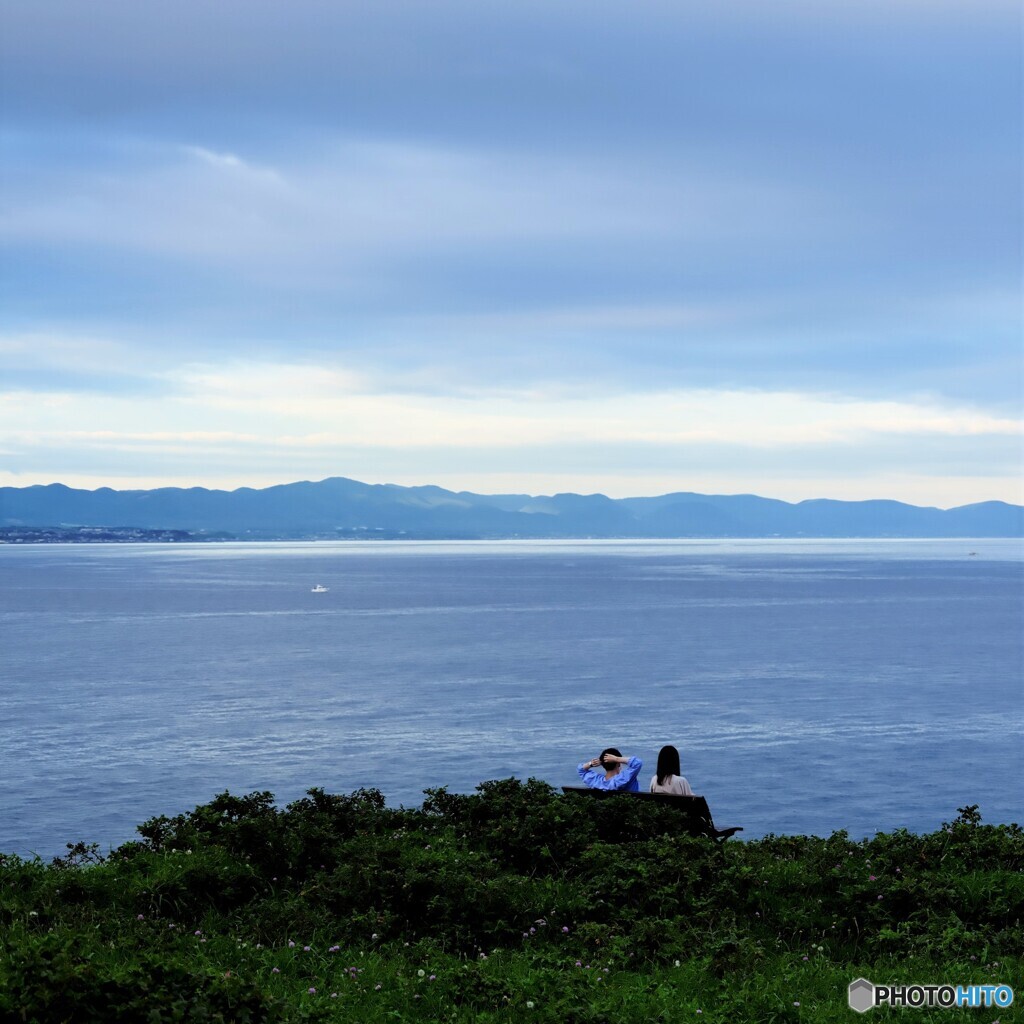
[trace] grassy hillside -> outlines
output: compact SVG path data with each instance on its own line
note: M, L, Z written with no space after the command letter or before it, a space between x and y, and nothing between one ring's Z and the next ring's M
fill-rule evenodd
M375 790L334 797L319 790L281 810L267 793L238 797L225 793L179 818L155 818L139 827L141 839L103 857L80 843L53 864L0 856L0 1019L7 1021L360 1021L509 1021L582 1022L713 1021L844 1021L856 1018L846 1006L846 987L860 974L878 983L1008 983L1019 992L1024 944L1024 834L1019 826L986 826L972 807L934 834L920 836L901 831L856 843L840 832L828 837L775 837L720 845L675 834L672 809L630 799L591 801L562 797L541 782L508 780L483 784L473 796L430 790L421 809L389 809ZM935 1011L943 1021L1014 1019L1008 1011ZM882 1020L910 1012L874 1010L867 1019Z

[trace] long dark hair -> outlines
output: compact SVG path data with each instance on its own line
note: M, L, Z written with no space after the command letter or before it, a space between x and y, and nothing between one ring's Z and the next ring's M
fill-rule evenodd
M679 754L677 748L670 745L662 746L658 756L657 767L657 775L658 785L664 785L668 777L674 775L681 775Z

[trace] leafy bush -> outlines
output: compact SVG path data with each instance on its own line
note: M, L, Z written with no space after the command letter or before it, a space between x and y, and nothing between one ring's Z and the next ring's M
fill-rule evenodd
M120 964L104 963L69 939L50 935L18 946L7 961L0 1005L9 1019L64 1021L85 1024L117 1022L148 1024L207 1022L222 1024L261 1024L293 1019L286 1006L228 972L218 975L190 970L183 965L149 953L139 953L131 962Z
M672 809L628 799L585 800L563 797L541 781L484 783L468 796L430 789L421 809L388 809L377 790L336 797L317 790L281 809L267 792L238 797L225 792L185 815L150 819L139 828L140 838L102 858L94 846L74 844L50 865L0 855L0 1020L71 1021L481 1020L587 1021L700 1019L781 1021L800 1018L847 1020L842 992L852 977L993 982L1019 975L1024 941L1024 834L1017 825L987 826L974 806L933 834L919 836L900 830L857 843L840 831L829 837L779 836L720 844L676 834Z

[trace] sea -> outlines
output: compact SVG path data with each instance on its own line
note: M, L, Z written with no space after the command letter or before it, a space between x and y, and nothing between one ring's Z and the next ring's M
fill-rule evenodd
M893 829L934 831L965 805L977 805L987 823L1024 822L1024 549L1020 540L954 540L351 542L0 545L0 852L50 858L80 839L105 851L135 837L135 826L154 816L183 813L223 792L271 791L282 807L315 786L337 794L375 786L391 805L419 806L428 787L468 793L485 780L535 777L556 786L578 783L576 765L610 745L642 758L645 788L662 744L675 744L691 788L707 797L718 827L743 826L740 838L847 831L854 839Z

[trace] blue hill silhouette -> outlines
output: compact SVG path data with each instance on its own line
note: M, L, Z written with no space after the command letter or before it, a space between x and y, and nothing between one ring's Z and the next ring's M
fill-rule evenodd
M242 488L232 491L172 488L145 490L76 490L60 484L0 488L0 527L123 527L229 534L240 538L386 536L429 538L486 538L865 537L1024 537L1024 507L993 500L945 510L887 500L845 501L818 499L792 503L750 495L708 495L686 492L622 499L566 493L544 496L520 494L485 495L430 486L376 485L336 476L317 482L302 481L260 489Z

